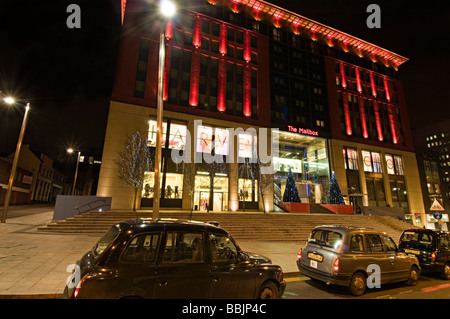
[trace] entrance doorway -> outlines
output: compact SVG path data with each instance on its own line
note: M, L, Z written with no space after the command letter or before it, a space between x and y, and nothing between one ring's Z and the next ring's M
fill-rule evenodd
M200 173L195 176L195 180L194 203L195 210L203 211L207 211L207 206L210 211L228 211L228 176L218 175L217 173L212 176L205 172Z

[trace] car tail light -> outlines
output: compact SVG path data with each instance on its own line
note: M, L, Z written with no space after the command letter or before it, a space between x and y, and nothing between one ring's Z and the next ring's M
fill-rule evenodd
M339 258L336 258L334 262L333 268L335 272L339 271L339 262L340 262Z
M298 259L300 260L302 256L302 248L300 248L298 252Z
M431 254L431 261L434 262L436 261L436 254L437 253L433 252Z
M75 299L78 296L80 288L81 288L81 286L84 282L87 276L86 274L80 281L77 286L75 290L73 295Z

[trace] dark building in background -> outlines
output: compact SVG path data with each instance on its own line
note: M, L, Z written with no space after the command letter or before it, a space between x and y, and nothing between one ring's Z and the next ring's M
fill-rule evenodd
M449 202L450 196L450 140L449 136L450 130L450 121L446 120L447 121L437 122L435 124L414 129L413 134L416 147L418 165L421 176L421 183L423 194L425 210L427 214L427 228L437 228L438 222L433 216L432 206L435 199L446 210L441 212L443 216L442 220L443 230L448 230L448 224L449 220L448 213L450 206Z
M195 0L178 3L177 17L169 21L166 31L166 51L163 94L165 143L163 148L162 206L189 209L192 203L200 209L206 201L213 210L261 209L262 205L271 210L277 210L283 194L289 168L293 172L302 202L325 204L331 171L335 172L347 203L376 211L380 209L396 209L410 217L423 211L422 193L402 85L398 77L398 67L408 59L360 39L264 1L230 0ZM130 208L133 195L122 187L115 171L114 159L123 146L126 135L137 129L149 132L149 147L154 152L154 145L160 23L155 6L144 1L132 0L124 4L123 29L109 114L98 191L98 196L113 196L112 208ZM197 133L192 138L192 155L211 153L211 144L218 155L251 158L251 149L262 141L271 140L272 136L260 136L261 128L276 128L279 153L273 160L275 170L272 186L261 188L263 181L248 173L245 164L235 162L221 166L198 164L193 168L173 163L170 154L173 149L185 150L186 131ZM236 135L234 152L230 155L227 141L235 137L227 135L225 128L256 128L255 135L248 132ZM151 206L153 175L150 169L142 195L141 207ZM269 200L258 205L261 190Z

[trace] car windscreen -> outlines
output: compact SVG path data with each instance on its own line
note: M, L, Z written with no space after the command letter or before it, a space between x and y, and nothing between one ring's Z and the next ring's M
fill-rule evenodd
M112 242L116 239L120 232L119 228L115 225L113 225L98 241L93 248L93 251L96 256L99 256L104 253L104 252Z
M313 243L328 247L335 249L339 248L342 242L342 234L338 232L330 230L318 229L314 229L316 230L313 230L308 240L308 243Z
M435 235L432 233L419 232L411 231L405 231L402 235L400 241L400 242L405 243L405 242L422 244L423 245L432 245L434 240Z

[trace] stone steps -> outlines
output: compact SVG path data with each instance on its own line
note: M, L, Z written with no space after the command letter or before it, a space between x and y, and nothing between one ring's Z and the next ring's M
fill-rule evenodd
M359 227L370 227L387 233L397 242L403 229L413 226L390 217L381 217L358 215L315 214L275 213L264 214L255 212L237 213L200 213L194 212L191 220L204 221L216 221L236 239L251 240L286 241L306 241L311 230L318 225L345 225ZM136 214L132 212L109 212L94 212L86 213L38 228L38 231L66 233L86 233L102 235L112 224L123 220L136 218ZM160 218L190 219L190 212L167 212L161 211ZM138 217L143 218L151 218L151 213L138 212Z

